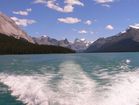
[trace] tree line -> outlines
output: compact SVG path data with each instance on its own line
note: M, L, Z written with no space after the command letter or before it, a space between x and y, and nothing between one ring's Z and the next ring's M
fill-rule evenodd
M29 42L24 39L17 39L13 37L4 35L5 34L0 34L0 54L43 54L58 53L75 53L75 51L68 48L60 47L61 46L46 45L42 45L34 44Z

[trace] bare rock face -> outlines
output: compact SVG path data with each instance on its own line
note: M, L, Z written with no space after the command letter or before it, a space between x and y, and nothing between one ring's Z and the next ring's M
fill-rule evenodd
M58 46L58 40L57 40L53 38L47 37L49 36L43 35L45 36L37 37L32 37L32 38L36 44L43 45L51 45Z
M139 27L131 26L126 30L127 31L121 32L118 34L117 35L105 38L100 38L97 40L92 44L90 46L85 52L90 52L88 53L97 52L132 52L139 51Z
M28 36L27 33L26 33L18 27L14 21L9 17L2 13L0 13L0 33L4 34L8 36L12 36L16 38L17 39L24 39L32 43L34 43L34 42L31 37Z
M71 45L71 48L76 51L78 52L82 52L88 48L91 44L93 42L89 41L85 40L87 39L79 39L77 37Z
M32 37L32 38L36 44L43 45L52 45L64 47L72 49L76 51L77 52L82 52L89 47L89 45L93 42L88 41L84 39L76 39L72 42L69 42L68 39L59 40L46 36L43 36L39 37Z

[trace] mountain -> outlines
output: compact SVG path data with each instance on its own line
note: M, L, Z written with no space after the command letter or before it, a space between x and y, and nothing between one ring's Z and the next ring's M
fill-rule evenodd
M90 52L88 53L95 52L134 52L139 51L139 27L133 26L129 26L129 27L126 31L122 32L121 32L118 34L117 35L106 38L100 38L94 42L94 43L90 45L85 52Z
M45 35L44 36L38 37L32 37L32 38L36 44L43 45L52 45L64 47L70 48L70 43L67 39L61 40L57 40L53 38L49 37Z
M71 42L67 41L69 40L65 38L66 39L58 41L58 46L66 47L67 48L71 48Z
M61 46L47 45L41 45L35 44L32 38L27 35L24 31L19 28L11 18L1 13L0 14L0 54L39 54L56 53L74 53L75 51L68 48L60 47ZM53 38L52 42L54 43L55 41Z
M36 44L43 45L51 45L60 46L73 49L74 50L77 52L83 52L86 48L87 50L87 47L92 43L84 39L76 39L72 42L69 42L68 39L65 38L64 40L57 40L53 38L51 38L47 36L43 35L45 36L37 37L32 37L32 38Z
M16 38L17 39L21 39L27 41L31 43L35 43L39 45L48 45L59 46L63 47L70 48L77 51L77 52L81 52L87 48L89 46L90 42L87 41L82 39L81 40L79 39L75 39L75 41L74 42L70 42L66 39L62 40L57 40L53 38L51 38L47 36L35 37L30 38L32 37L28 36L26 32L25 32L17 26L15 22L9 17L2 13L0 13L0 34L6 35L12 37Z
M92 42L88 41L84 39L75 39L73 43L71 44L71 48L76 51L78 52L82 52L88 48Z
M29 42L34 43L31 37L30 37L22 30L21 30L11 18L2 13L0 13L0 33L5 35L15 37L13 38L27 40Z
M47 37L49 36L43 35L45 36L37 37L32 37L33 41L37 44L42 45L53 45L58 46L58 40L57 40L53 38Z
M56 53L72 53L76 52L70 49L58 46L48 45L40 45L31 43L27 41L21 39L17 39L12 36L8 36L4 34L1 34L0 32L0 54L41 54Z

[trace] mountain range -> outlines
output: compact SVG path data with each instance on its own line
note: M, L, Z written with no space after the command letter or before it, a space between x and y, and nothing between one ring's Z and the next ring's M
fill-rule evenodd
M59 46L72 49L78 52L81 52L85 50L91 43L91 42L81 39L82 40L78 39L74 39L76 40L73 42L69 42L68 39L60 40L55 39L44 35L45 36L37 37L32 37L28 36L26 32L25 32L17 26L15 22L9 17L2 13L0 13L0 33L4 34L8 36L11 36L17 39L20 39L25 40L31 43L35 43L39 45L48 45Z
M79 52L93 53L94 52L135 52L139 51L139 26L134 25L130 26L123 32L121 32L116 35L110 37L104 38L100 38L97 40L93 42L88 41L84 39L76 39L72 42L68 41L68 39L59 40L52 38L48 36L35 37L31 37L18 26L16 24L11 18L2 13L0 13L0 54L16 54L21 53L19 54L30 53L73 53L74 51Z
M97 40L86 49L85 52L91 53L92 52L134 52L139 51L139 27L137 26L129 26L126 31L122 32L121 32L118 34L110 37L104 38L100 38Z
M66 39L66 38L62 40L58 40L45 35L44 35L40 37L32 37L33 41L37 44L42 45L51 45L60 46L72 49L76 51L77 52L82 52L88 48L88 46L93 42L89 41L88 41L84 39L76 39L72 42L68 41L68 39Z
M35 44L35 43L31 37L26 34L28 33L26 33L18 26L16 24L11 18L2 13L0 13L0 54L38 54L55 53L74 53L75 51L68 48L63 47L59 46L49 45L41 45Z

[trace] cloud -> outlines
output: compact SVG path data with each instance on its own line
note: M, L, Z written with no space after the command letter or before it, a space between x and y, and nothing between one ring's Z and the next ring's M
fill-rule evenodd
M101 6L109 8L111 7L110 4L111 3L116 1L114 0L94 0L97 4L101 4Z
M115 28L113 26L109 24L109 26L108 24L105 28L109 30L113 30Z
M94 0L96 3L103 4L114 2L114 0Z
M47 0L35 0L34 3L39 4L46 4L47 2Z
M64 6L64 7L63 11L60 12L68 13L73 12L74 8L72 5L68 5Z
M84 4L79 0L66 0L63 2L69 5L77 5L84 6Z
M110 8L111 6L108 4L102 4L102 6Z
M28 12L31 12L32 10L33 9L29 8L25 10Z
M88 25L91 25L92 23L92 21L90 20L86 20L84 23Z
M71 29L79 34L87 34L87 33L91 35L96 34L98 32L94 31L82 29L83 30L73 29L75 28Z
M16 17L11 17L11 18L17 25L22 26L26 26L30 25L34 23L36 23L36 21L35 20L27 19L20 19Z
M81 30L77 32L80 34L85 34L89 33L85 30Z
M29 13L30 12L33 10L30 8L27 9L22 11L13 11L13 14L22 15L23 16L27 16Z
M65 8L62 8L58 5L57 5L55 1L48 1L47 3L47 7L60 12L66 13L73 12L74 8L72 5L67 5L63 7Z
M58 21L63 23L72 24L78 23L81 22L81 19L71 17L67 17L65 18L58 18Z
M34 3L41 4L46 4L47 7L54 10L59 11L57 12L69 13L74 11L74 5L84 6L84 4L79 0L64 0L64 5L65 3L64 7L60 7L58 3L56 2L59 0L35 0Z

